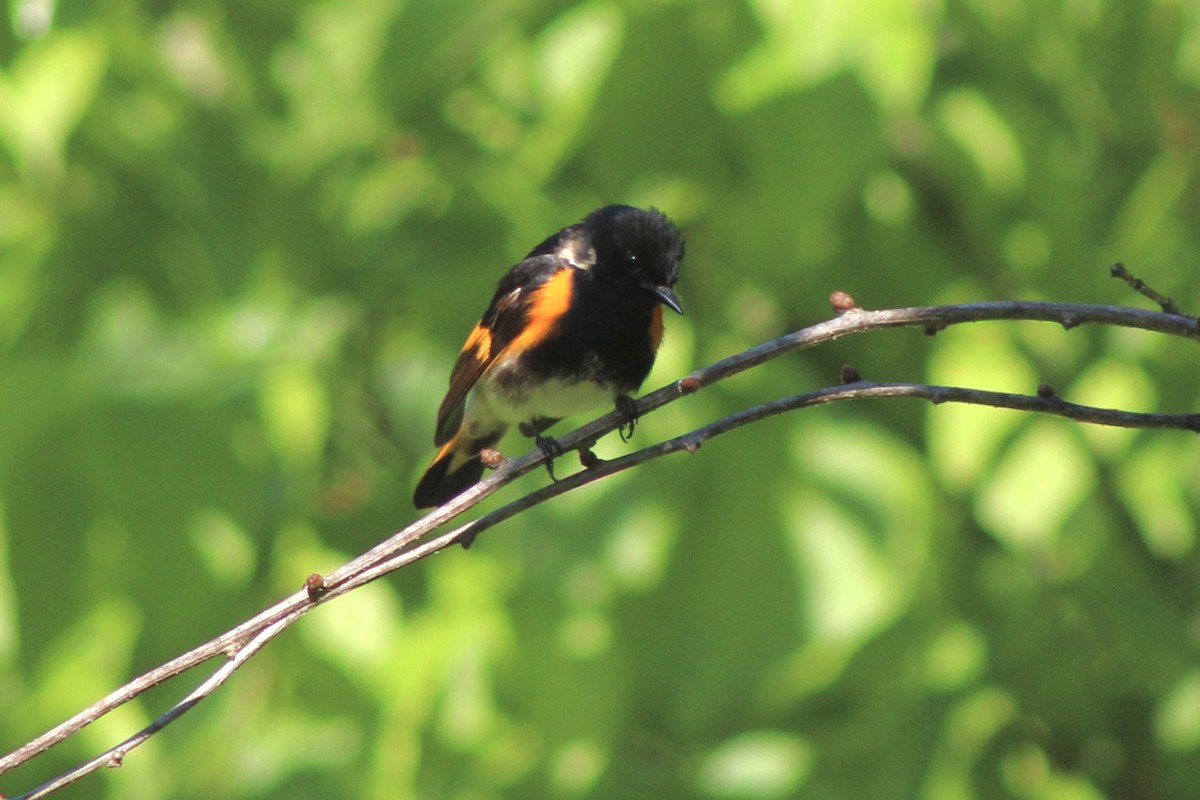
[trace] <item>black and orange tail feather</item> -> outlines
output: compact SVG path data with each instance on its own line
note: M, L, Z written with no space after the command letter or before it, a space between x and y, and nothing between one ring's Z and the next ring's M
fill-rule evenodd
M482 450L494 446L502 436L503 430L491 438L468 440L457 434L443 446L420 480L414 492L413 503L419 509L439 506L465 491L481 480L485 469L480 454Z

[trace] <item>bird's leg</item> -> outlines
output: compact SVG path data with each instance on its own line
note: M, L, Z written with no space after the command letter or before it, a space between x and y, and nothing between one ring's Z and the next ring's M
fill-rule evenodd
M545 458L545 465L550 478L554 483L558 480L554 474L553 463L555 458L562 455L563 449L557 440L552 437L545 437L540 435L535 435L535 444L541 451Z
M520 423L518 427L522 435L534 438L536 445L542 452L546 460L546 467L551 480L557 482L553 469L553 460L562 454L563 450L560 444L554 438L541 436L542 432L558 422L561 418L536 417L528 421Z
M616 409L622 420L618 430L618 434L623 442L628 442L632 436L639 417L639 413L636 400L627 395L621 394L616 396L615 401Z

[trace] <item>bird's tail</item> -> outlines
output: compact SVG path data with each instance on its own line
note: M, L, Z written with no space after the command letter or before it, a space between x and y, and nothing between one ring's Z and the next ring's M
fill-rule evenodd
M441 505L470 488L482 478L484 467L480 455L481 450L494 447L506 431L502 429L493 434L480 438L467 438L460 432L444 444L416 487L413 499L415 507L419 509Z

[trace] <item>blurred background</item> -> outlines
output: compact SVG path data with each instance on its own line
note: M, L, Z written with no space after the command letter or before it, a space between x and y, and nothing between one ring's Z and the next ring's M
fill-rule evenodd
M1187 310L1200 312L1200 7L1188 0L491 0L289 0L168 2L8 0L0 39L0 752L13 749L139 673L220 632L412 521L411 488L432 454L432 423L454 356L504 271L543 237L607 202L658 206L677 221L689 242L679 290L689 315L674 318L648 390L760 341L831 316L829 292L846 290L865 308L1025 298L1149 306L1107 272L1119 260ZM456 549L321 608L274 642L212 698L112 769L60 793L69 798L830 798L1089 800L1192 797L1200 780L1200 619L1196 437L1184 433L1105 430L1009 412L892 401L817 408L764 422L561 498L486 533L469 553ZM882 331L785 358L644 418L633 445L677 434L754 403L835 383L843 362L872 379L926 381L1030 393L1044 380L1071 400L1134 410L1197 411L1195 345L1132 331L991 323L939 332ZM123 739L197 684L208 666L144 697L0 781L10 797ZM547 480L539 471L492 498L493 507ZM600 456L628 449L611 436Z

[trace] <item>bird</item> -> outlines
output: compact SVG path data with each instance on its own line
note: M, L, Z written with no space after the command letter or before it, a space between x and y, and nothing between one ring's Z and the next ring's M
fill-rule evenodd
M442 505L480 481L484 471L482 451L493 449L513 424L552 457L556 443L540 434L563 418L614 404L632 426L636 416L629 395L639 388L651 370L664 333L663 307L682 315L683 307L675 289L685 245L675 224L660 210L608 204L546 238L502 276L487 309L468 336L452 369L447 392L437 412L434 441L439 450L415 488L413 503L419 509Z

